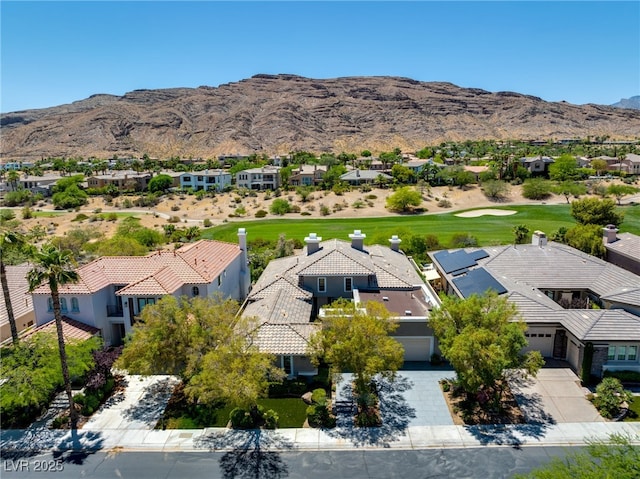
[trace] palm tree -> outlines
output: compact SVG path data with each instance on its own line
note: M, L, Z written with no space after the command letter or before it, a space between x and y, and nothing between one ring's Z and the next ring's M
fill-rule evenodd
M14 170L9 170L6 175L6 179L7 183L11 186L12 191L14 191L18 189L18 182L20 178L20 174L18 171Z
M78 281L79 277L73 267L75 262L69 250L61 250L51 244L44 244L40 250L35 252L33 256L34 269L28 272L27 277L31 291L44 284L49 284L57 333L60 358L64 385L68 398L70 409L70 420L72 429L76 429L78 418L73 399L62 326L62 321L59 291L60 286Z
M15 344L19 341L17 327L11 301L10 293L6 274L6 270L4 260L4 254L7 249L11 247L16 247L24 243L24 238L16 232L8 231L0 231L0 280L9 323L12 337L13 344Z
M512 231L514 235L514 244L520 244L524 242L525 241L530 230L529 229L526 225L522 224L513 227Z

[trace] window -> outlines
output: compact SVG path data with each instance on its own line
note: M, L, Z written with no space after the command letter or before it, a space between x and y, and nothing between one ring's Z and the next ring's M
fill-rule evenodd
M183 182L191 182L191 176L184 176L183 178Z
M318 292L326 292L326 278L322 277L321 277L319 278L318 279L317 288Z
M60 307L62 312L66 312L68 311L67 306L67 302L66 298L60 298Z
M71 299L71 304L72 312L79 312L79 303L78 298L74 297L72 298Z
M619 346L618 348L618 352L617 359L620 360L625 360L626 358L626 346Z
M615 353L616 347L614 346L609 346L608 350L608 354L607 359L610 360L614 360L615 358Z
M192 296L199 296L199 288L197 286L193 286L195 287L192 287Z
M217 282L218 286L221 286L222 282L222 275L219 275L217 279Z
M145 306L149 304L155 304L156 300L155 298L137 298L138 312L139 314Z
M48 299L48 310L49 312L53 311L53 300L50 296Z
M638 360L637 359L637 353L638 347L636 346L629 346L628 350L627 359L627 360L632 361Z
M351 292L352 290L352 279L351 277L348 277L344 278L344 291L347 292Z

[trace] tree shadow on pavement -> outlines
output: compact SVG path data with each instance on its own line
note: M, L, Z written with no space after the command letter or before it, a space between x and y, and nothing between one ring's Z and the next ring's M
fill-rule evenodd
M0 441L0 457L4 460L11 460L26 459L43 453L51 450L54 458L74 464L82 464L89 455L94 454L103 447L103 440L102 433L93 431L50 429L44 427L37 429L2 431L2 437Z
M509 382L512 393L527 422L523 424L495 425L467 426L464 428L471 434L483 445L510 445L519 449L528 439L539 440L544 437L549 426L556 424L555 419L544 410L541 395L534 392L526 392L523 388L531 384L532 379L518 376L511 376Z
M295 445L275 431L253 430L227 430L215 433L203 435L195 441L196 447L206 449L210 451L223 450L229 450L220 458L220 466L224 478L278 479L288 476L288 468L278 451L292 449Z
M324 431L328 436L350 441L356 446L367 446L390 447L390 443L399 440L406 432L411 419L416 417L415 409L409 406L402 393L408 390L413 386L413 382L400 375L391 380L380 376L375 380L378 392L380 413L382 425L377 427L356 427L353 421L353 416L356 412L351 383L343 384L341 391L341 396L351 402L352 407L338 409L337 428Z
M153 425L158 421L164 412L167 403L173 391L176 382L170 378L167 378L150 385L146 388L144 394L136 404L122 411L123 417L128 420L144 422Z

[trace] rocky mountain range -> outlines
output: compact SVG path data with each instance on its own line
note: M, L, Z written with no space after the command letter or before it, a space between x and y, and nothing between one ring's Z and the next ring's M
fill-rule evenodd
M210 158L220 154L253 153L282 154L293 150L358 152L365 148L376 152L396 147L411 150L448 140L485 139L555 139L605 135L618 139L640 137L640 111L591 104L578 106L564 102L548 102L536 97L510 92L492 92L471 88L461 88L449 83L421 82L406 78L390 77L350 77L318 80L283 74L279 75L258 75L242 81L211 87L135 90L122 96L96 95L74 103L50 108L7 113L0 116L2 142L0 152L2 159L37 159L56 156L85 157L141 156L146 153L153 157L181 156Z
M638 96L633 96L629 98L624 98L617 102L610 106L621 108L636 109L640 109L640 95Z

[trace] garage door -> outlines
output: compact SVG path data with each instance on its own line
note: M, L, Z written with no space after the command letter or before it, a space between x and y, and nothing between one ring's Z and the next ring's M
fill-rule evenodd
M543 357L552 357L553 353L553 335L550 333L541 332L539 333L531 331L526 333L527 338L528 342L528 346L523 349L524 352L533 351L540 351Z
M405 351L404 356L404 361L426 361L430 360L431 350L430 352L431 337L395 337L394 339L398 340L403 346Z

